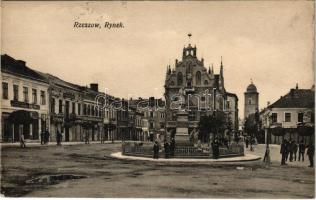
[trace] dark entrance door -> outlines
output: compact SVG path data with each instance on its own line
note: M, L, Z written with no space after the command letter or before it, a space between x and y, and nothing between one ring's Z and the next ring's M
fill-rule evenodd
M94 141L95 127L93 125L92 130L92 141Z

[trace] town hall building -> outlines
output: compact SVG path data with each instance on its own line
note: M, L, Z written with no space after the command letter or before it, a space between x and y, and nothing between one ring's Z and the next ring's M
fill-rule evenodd
M215 74L213 67L206 68L204 62L204 58L198 59L196 46L189 45L183 48L182 57L182 61L175 60L175 65L173 69L170 65L167 68L165 83L166 116L166 131L171 135L181 135L186 136L198 128L198 124L201 117L206 115L210 115L214 113L214 111L223 111L226 115L226 120L232 122L232 130L237 130L238 126L238 98L235 94L227 92L224 85L223 63L221 62L219 74Z

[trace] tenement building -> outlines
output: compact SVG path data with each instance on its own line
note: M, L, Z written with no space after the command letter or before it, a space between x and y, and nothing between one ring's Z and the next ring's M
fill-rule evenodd
M315 134L314 129L315 124L314 121L315 109L315 105L314 101L315 93L314 86L310 89L299 89L297 84L297 86L291 89L288 93L281 97L275 102L269 105L264 109L260 112L260 116L262 123L265 128L268 128L271 134L269 138L269 142L278 144L282 143L283 139L292 140L298 142L302 140L307 144L311 141L314 141Z
M153 97L146 99L141 98L137 99L129 99L129 106L130 112L134 112L134 129L135 127L134 135L137 140L145 140L153 141L157 139L163 140L163 136L165 133L165 103L162 99L158 99Z
M7 55L1 55L1 80L2 84L1 91L1 140L5 142L13 142L18 141L23 133L25 140L34 140L39 141L41 132L50 128L48 97L48 91L49 85L46 79L38 73L28 67L24 61L17 60Z
M233 118L226 121L233 121L233 129L237 129L238 119L238 99L235 94L227 92L224 85L224 68L221 60L220 73L215 75L213 66L206 69L203 58L199 59L197 57L197 48L190 45L183 48L182 57L181 61L175 60L175 65L173 69L169 66L167 68L165 83L166 115L166 127L168 134L172 137L176 134L176 141L179 135L178 140L187 139L189 134L195 129L198 128L198 124L201 117L206 115L210 115L214 113L214 111L222 111L226 113L227 118ZM229 106L228 110L225 109Z

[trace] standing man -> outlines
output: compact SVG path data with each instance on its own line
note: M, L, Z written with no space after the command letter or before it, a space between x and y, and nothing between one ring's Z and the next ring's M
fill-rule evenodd
M154 159L158 159L159 155L159 146L157 141L155 141L153 148L153 153L154 151L153 157Z
M293 142L293 148L292 146L293 150L293 154L294 160L295 162L297 160L297 156L298 146L295 140Z
M289 144L289 149L290 159L289 157L290 162L293 162L293 158L294 146L294 142L291 138Z
M285 151L286 155L285 160L287 162L289 158L289 154L291 149L290 141L292 140L289 141L285 140L286 141L285 145L286 149L285 148L286 153Z
M171 158L172 157L174 157L175 145L175 139L173 138L171 138L170 151Z
M310 142L310 145L309 145L306 153L308 156L310 163L309 167L313 167L314 161L314 150L315 152L314 146L312 142Z
M41 145L45 144L44 139L44 131L42 130L40 135L41 141Z
M299 144L299 155L298 160L299 162L302 157L302 162L304 162L305 147L305 145L302 139Z
M248 148L249 142L249 140L247 136L245 138L246 148Z
M62 135L57 129L56 140L58 146L61 145L62 137Z
M87 129L85 136L85 144L89 144L89 133Z
M166 158L168 159L170 154L170 147L169 143L165 141L164 145L165 157Z
M50 136L50 134L48 130L49 129L46 129L44 137L45 141L43 142L46 144L48 144Z
M282 155L281 161L281 165L286 165L285 160L286 162L287 152L287 143L286 139L284 139L281 145L280 151L281 157Z
M212 144L213 156L214 159L218 159L219 157L219 143L217 139L216 138Z

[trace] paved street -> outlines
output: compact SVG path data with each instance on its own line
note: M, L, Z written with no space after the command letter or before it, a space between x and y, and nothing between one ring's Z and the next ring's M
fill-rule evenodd
M308 164L307 160L303 163L291 163L287 166L280 166L278 146L271 146L272 164L271 168L264 168L261 161L233 163L226 165L198 164L160 163L144 161L136 161L120 160L109 157L112 152L120 151L120 144L76 144L78 145L52 146L37 146L21 149L13 146L9 147L2 147L1 171L2 169L1 190L6 196L47 197L165 197L192 198L219 198L223 197L234 198L310 198L314 197L314 169L306 167ZM264 145L258 145L253 153L262 156L264 151ZM48 175L63 175L59 181L44 179ZM72 175L80 175L73 179L65 180Z

